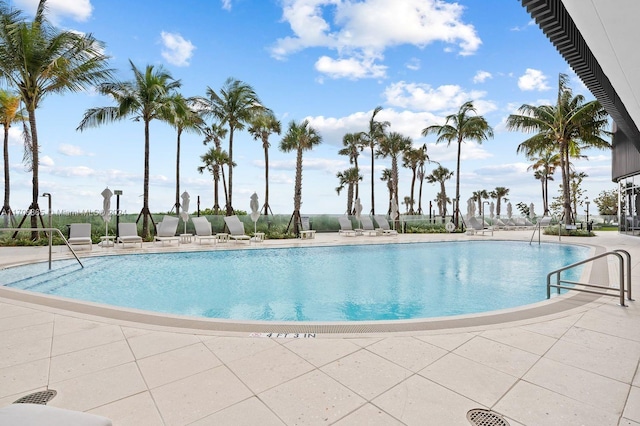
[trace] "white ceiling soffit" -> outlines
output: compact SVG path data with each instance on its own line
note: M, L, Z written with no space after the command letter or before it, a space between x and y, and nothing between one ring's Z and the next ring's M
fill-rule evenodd
M565 7L605 74L609 79L619 97L638 128L640 127L640 0L562 0Z

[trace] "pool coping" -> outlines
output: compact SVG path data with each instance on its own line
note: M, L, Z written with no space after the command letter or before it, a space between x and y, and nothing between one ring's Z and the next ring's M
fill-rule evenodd
M289 335L302 334L349 334L394 333L459 329L478 329L511 323L546 321L551 317L565 316L580 311L590 309L592 305L605 296L577 292L569 293L547 300L519 307L481 313L443 317L403 320L338 322L278 322L233 320L201 318L167 314L75 300L56 296L46 295L0 286L0 297L53 309L110 320L152 327L168 328L174 331L222 332L237 333ZM595 263L586 264L582 280L588 276L587 282L593 282L595 271L603 268L594 268ZM605 251L604 247L591 244L568 243L574 245L582 245L592 249L592 256ZM606 260L600 259L594 262L603 262L606 271Z

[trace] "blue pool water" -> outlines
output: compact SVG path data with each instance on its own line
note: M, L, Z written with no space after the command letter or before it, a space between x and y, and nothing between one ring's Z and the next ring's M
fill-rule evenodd
M269 249L121 255L90 258L83 261L85 268L81 269L76 261L55 261L51 272L46 262L0 270L0 285L81 300L166 313L203 317L245 320L288 321L345 321L413 319L483 312L529 304L546 299L546 272L586 258L589 248L551 244L531 245L527 243L486 241L482 242L453 242ZM577 281L582 270L578 269L562 278Z

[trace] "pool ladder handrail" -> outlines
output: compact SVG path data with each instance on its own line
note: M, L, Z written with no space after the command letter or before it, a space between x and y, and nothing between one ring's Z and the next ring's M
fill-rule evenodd
M85 268L75 252L70 245L67 240L62 233L58 228L0 228L0 232L11 231L56 231L62 239L73 255L82 268ZM53 239L49 238L49 253L48 255L49 269L51 269L52 257L52 240Z
M606 252L550 272L547 276L547 299L551 298L551 287L556 287L558 295L562 289L577 291L608 296L619 297L620 301L619 305L625 307L624 294L627 293L627 300L633 301L631 291L631 256L626 250L619 249ZM618 289L607 286L583 283L561 279L561 272L565 271L584 264L608 256L614 256L618 258L619 262L619 287ZM597 288L609 290L608 292L602 291L584 289L575 287L576 285L593 288ZM551 277L556 274L556 284L551 284ZM625 261L623 257L620 253L624 254L626 258L626 269L625 266ZM561 284L572 284L575 286L565 286ZM617 290L617 293L611 293L611 290ZM625 278L625 268L626 270L626 281Z

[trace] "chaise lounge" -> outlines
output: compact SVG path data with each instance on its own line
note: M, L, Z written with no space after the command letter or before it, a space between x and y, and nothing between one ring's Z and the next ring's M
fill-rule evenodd
M142 237L139 236L137 232L137 223L119 223L118 229L118 233L117 242L122 244L122 248L126 248L125 247L127 243L140 244L140 248L142 248Z
M383 235L396 235L398 234L396 230L391 229L389 224L387 220L384 216L379 215L375 215L374 218L379 228L381 228L383 232Z
M229 231L229 237L237 242L239 240L246 240L250 241L251 237L245 234L244 225L239 219L236 214L232 216L228 216L224 218L225 223Z
M211 224L206 217L194 217L191 219L195 228L195 233L194 240L198 241L201 245L203 241L213 241L217 240L217 236L213 234Z
M382 228L375 228L373 222L371 218L367 216L362 216L360 219L362 227L362 232L367 232L369 236L379 236L383 235L383 231Z
M174 217L165 215L162 220L162 221L157 224L157 233L154 237L154 243L157 241L162 242L163 246L166 241L170 243L174 241L179 243L180 239L176 234L179 221L178 217Z
M349 218L345 216L340 216L338 219L340 226L339 234L345 236L351 236L362 235L362 234L361 230L354 230L351 222Z
M92 250L91 229L91 223L74 223L70 225L68 244L73 245L89 246L89 250Z

